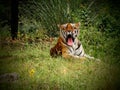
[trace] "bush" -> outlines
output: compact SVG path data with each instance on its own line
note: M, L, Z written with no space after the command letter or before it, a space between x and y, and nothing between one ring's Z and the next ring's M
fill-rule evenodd
M7 25L2 26L0 23L0 39L2 40L8 38L10 38L11 34L10 36L10 26L6 24Z

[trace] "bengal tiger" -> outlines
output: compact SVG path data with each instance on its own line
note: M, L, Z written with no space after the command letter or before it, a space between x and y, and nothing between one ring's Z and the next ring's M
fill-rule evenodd
M80 22L76 23L68 23L60 25L58 25L58 26L60 30L60 35L59 37L56 45L50 49L50 55L53 57L61 56L65 58L81 58L79 59L83 58L87 58L94 59L94 57L90 57L89 55L85 54L83 47L81 43L78 39L79 33Z

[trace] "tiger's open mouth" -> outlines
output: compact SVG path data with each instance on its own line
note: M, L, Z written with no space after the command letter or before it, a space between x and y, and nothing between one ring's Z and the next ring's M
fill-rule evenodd
M67 44L71 46L73 45L74 41L74 39L72 35L70 34L69 34L66 39Z

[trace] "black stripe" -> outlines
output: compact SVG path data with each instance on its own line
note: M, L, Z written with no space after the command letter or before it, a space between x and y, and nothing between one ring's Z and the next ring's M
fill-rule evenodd
M81 49L81 52L77 55L80 56L82 52L82 51Z
M64 31L60 30L64 38L65 39Z
M75 50L79 49L81 45L81 43L78 43L78 46Z
M69 48L68 48L71 53L72 53L72 50Z
M63 31L62 30L63 33L62 33L65 40L65 36L67 34Z

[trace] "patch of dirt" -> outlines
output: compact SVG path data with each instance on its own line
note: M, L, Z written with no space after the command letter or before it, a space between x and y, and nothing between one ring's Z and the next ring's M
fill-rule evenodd
M0 75L0 83L7 82L14 82L18 80L19 76L16 72L12 72L14 73L7 73Z

